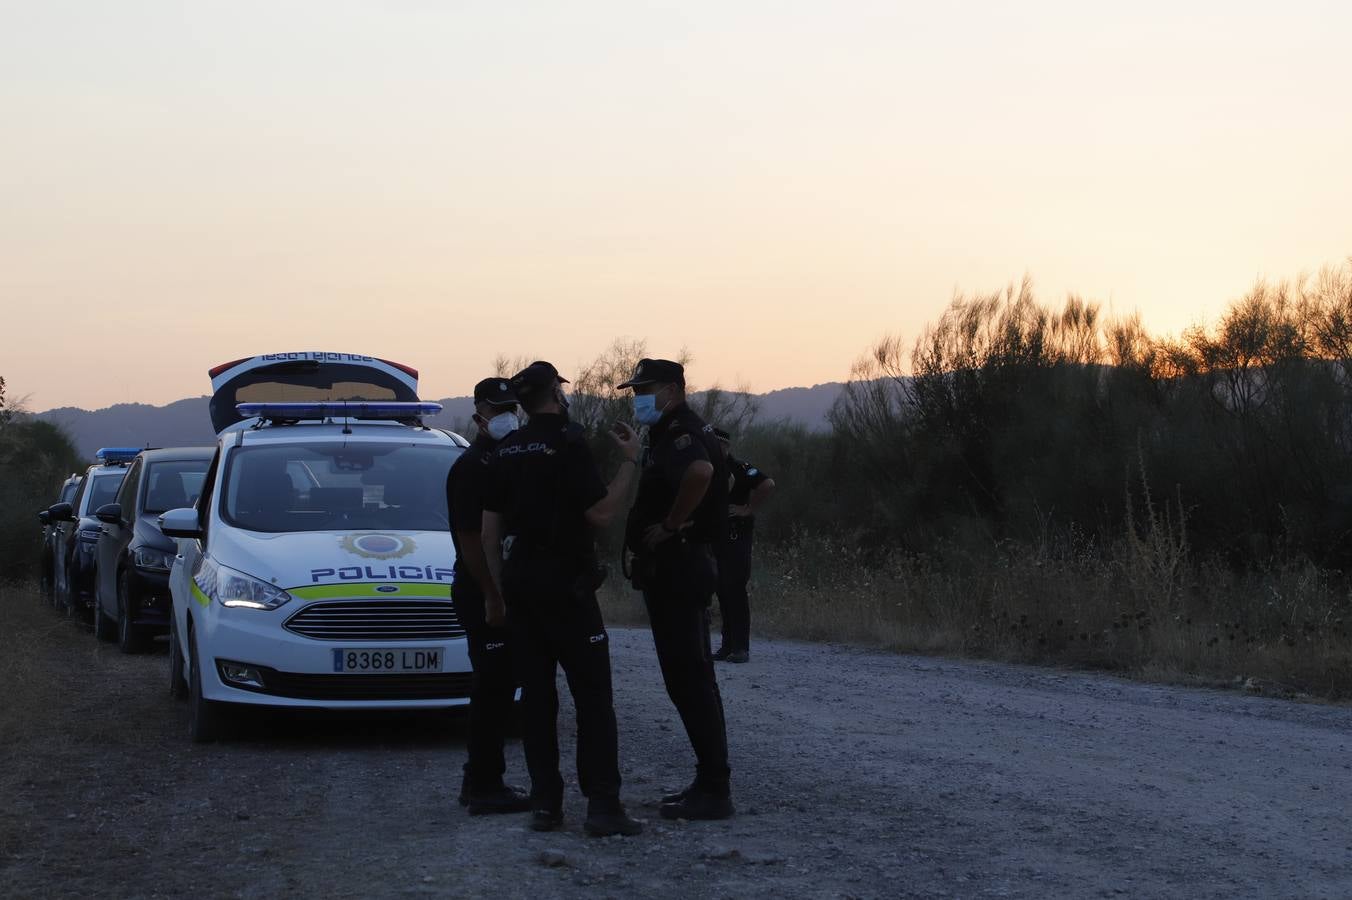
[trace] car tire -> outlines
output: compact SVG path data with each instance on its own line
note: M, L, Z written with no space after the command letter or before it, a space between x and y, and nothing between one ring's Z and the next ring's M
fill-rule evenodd
M119 650L125 654L143 654L148 648L150 637L145 628L134 624L132 618L130 591L127 574L124 570L118 577L116 594L118 617L117 623Z
M225 714L220 705L203 697L199 660L201 655L190 630L190 640L193 640L192 653L189 662L189 736L194 743L205 743L218 740L223 736L225 729Z
M185 661L178 638L176 625L171 618L169 633L169 695L174 699L179 701L186 700L189 695L189 689L185 679Z
M97 640L104 642L111 642L117 638L117 623L104 612L102 604L96 595L93 605L93 632Z

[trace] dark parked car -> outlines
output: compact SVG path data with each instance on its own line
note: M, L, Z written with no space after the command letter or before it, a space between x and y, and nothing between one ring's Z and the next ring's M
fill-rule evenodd
M94 634L105 641L117 637L120 649L127 654L145 651L155 633L167 631L171 607L168 574L176 553L176 542L162 533L157 520L167 510L193 506L199 494L215 447L148 450L141 453L132 463L114 501L94 509L101 526L97 542L97 579L94 612Z
M38 512L38 518L43 527L43 541L40 570L40 593L50 603L54 602L54 593L56 560L60 558L56 551L61 523L51 518L52 506ZM79 487L82 476L78 474L72 474L62 485L55 504L71 504Z
M95 551L101 523L93 516L96 509L114 500L131 461L140 451L135 448L102 448L96 456L102 463L89 467L70 503L57 503L48 510L50 520L58 525L54 539L54 604L72 614L93 608Z

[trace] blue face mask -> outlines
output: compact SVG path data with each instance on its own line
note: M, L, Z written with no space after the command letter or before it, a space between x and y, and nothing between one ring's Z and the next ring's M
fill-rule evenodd
M663 413L656 407L656 395L635 395L633 399L634 417L639 424L649 426L656 424L661 420Z

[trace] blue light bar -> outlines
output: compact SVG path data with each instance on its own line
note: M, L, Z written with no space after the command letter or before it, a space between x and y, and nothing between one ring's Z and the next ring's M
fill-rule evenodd
M95 458L106 464L114 464L131 462L141 452L141 448L127 447L105 447L97 450Z
M253 402L236 404L236 409L240 416L247 418L255 417L272 420L335 419L403 420L438 414L444 409L440 403L385 401L377 402L357 401L351 402L325 401L321 402Z

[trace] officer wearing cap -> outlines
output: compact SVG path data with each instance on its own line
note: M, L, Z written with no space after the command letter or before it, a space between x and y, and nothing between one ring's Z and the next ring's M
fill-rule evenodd
M724 537L727 513L728 479L723 456L711 429L686 403L684 368L670 360L642 359L623 388L633 388L635 421L648 427L648 453L626 529L626 545L634 555L634 585L643 591L658 659L668 693L681 718L696 757L696 777L688 788L663 798L661 813L665 818L722 819L733 815L724 713L710 649L708 609L716 584L715 550Z
M755 515L768 499L775 487L774 481L756 466L736 458L731 451L731 435L721 428L715 428L714 432L730 472L730 482L727 535L718 550L718 596L722 621L722 635L720 647L713 659L745 664L749 659L750 615L747 587L750 576Z
M525 752L531 779L532 828L544 832L561 826L564 783L559 770L556 671L561 664L574 700L577 718L577 765L581 790L589 800L584 829L595 836L639 834L642 826L627 815L620 801L620 778L608 639L595 593L605 575L596 558L592 528L606 526L620 511L633 480L640 446L634 430L618 422L610 431L624 458L609 486L603 480L580 427L568 420L564 380L550 363L536 361L510 381L529 422L505 438L492 454L483 517L483 541L493 575L503 597L523 687Z
M504 746L517 686L509 632L502 616L502 600L489 570L481 539L484 493L489 456L500 441L519 426L517 399L506 378L497 377L481 380L474 388L476 439L451 467L446 486L452 536L456 551L454 591L456 610L466 632L473 677L469 711L470 731L460 799L471 815L522 812L531 809L528 795L503 783L505 768Z

